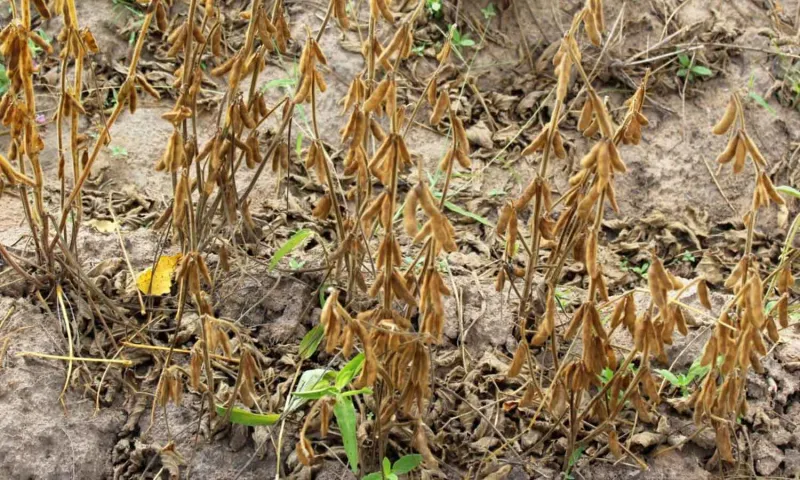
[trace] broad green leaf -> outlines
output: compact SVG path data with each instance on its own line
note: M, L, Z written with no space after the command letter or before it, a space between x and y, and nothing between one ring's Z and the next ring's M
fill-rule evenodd
M339 396L336 400L333 410L342 437L343 443L350 467L354 473L358 471L359 456L358 453L358 443L356 435L356 415L354 406L350 397L343 397Z
M383 480L383 476L381 472L374 472L369 474L362 477L362 480Z
M393 473L389 473L386 477L387 480L398 480L398 478L397 474Z
M713 73L709 68L701 65L696 65L691 68L692 72L697 75L706 76L711 76Z
M277 423L280 418L280 414L263 414L255 413L245 409L234 406L231 410L231 413L229 419L231 423L249 426L267 426ZM215 409L218 415L223 416L227 413L227 408L223 405L216 405Z
M319 389L318 386L325 376L328 370L324 369L314 369L304 371L297 383L294 393L301 393ZM308 400L295 395L291 395L287 402L285 409L286 413L292 412L304 404ZM325 388L330 384L324 384Z
M796 198L800 198L800 191L790 186L779 186L775 188L778 192L790 195Z
M391 464L390 460L386 457L384 457L382 463L383 473L388 476L392 471Z
M655 372L659 374L668 381L672 384L676 386L681 386L682 383L677 376L668 370L664 369L656 369Z
M685 54L679 54L678 57L679 62L682 66L687 67L689 66L690 62L689 57Z
M405 474L416 468L421 464L423 459L422 455L416 454L410 454L402 457L396 461L392 467L392 472L398 474L398 475Z
M299 355L304 359L310 358L316 351L324 336L324 328L320 323L310 330L306 334L301 341L299 347Z
M351 382L353 378L360 373L365 358L363 353L359 353L344 366L338 373L336 377L335 386L337 390L341 391Z
M474 40L473 40L470 38L462 38L459 43L461 46L468 47L474 46L475 44Z
M306 229L301 229L289 238L275 253L269 263L269 269L271 272L275 268L282 258L303 244L306 239L314 233L312 230Z

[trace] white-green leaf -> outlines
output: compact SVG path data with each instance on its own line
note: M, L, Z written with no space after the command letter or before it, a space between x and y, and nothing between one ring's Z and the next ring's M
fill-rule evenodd
M342 437L343 443L350 467L354 473L358 471L359 456L358 453L358 443L356 435L356 415L354 406L350 397L343 397L339 396L336 400L333 410Z
M421 464L423 459L421 455L417 454L410 454L402 457L396 461L392 467L392 472L398 474L398 475L405 474L416 468Z
M335 384L336 389L340 391L344 389L360 372L365 358L363 353L359 353L344 366L337 374Z
M289 238L275 253L269 263L269 270L272 271L280 261L283 258L295 249L302 245L308 237L315 233L311 230L307 229L301 229Z
M362 477L362 480L383 480L383 476L381 472L374 472L369 474Z
M297 383L294 393L311 391L321 389L317 386L323 379L328 371L325 369L314 369L303 372ZM307 400L296 395L291 395L287 401L285 409L286 413L292 412L304 404ZM326 387L329 385L323 385Z
M280 418L280 414L263 414L255 413L245 409L237 407L232 407L229 419L231 423L249 426L267 426L275 424ZM216 405L215 409L218 415L222 416L226 415L227 409L224 405Z

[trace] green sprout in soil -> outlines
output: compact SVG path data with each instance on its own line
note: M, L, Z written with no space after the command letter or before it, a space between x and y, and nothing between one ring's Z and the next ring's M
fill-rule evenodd
M679 54L678 59L680 66L677 72L677 76L683 78L685 77L690 83L697 77L709 77L713 75L713 72L706 66L696 64L692 58L691 60L687 54Z
M382 464L382 472L374 472L364 476L361 480L398 480L399 476L410 472L419 466L422 462L422 456L418 454L410 454L402 457L392 464L388 458L384 457Z

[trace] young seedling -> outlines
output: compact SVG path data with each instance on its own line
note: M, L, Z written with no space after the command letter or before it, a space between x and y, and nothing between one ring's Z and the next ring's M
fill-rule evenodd
M351 360L338 372L324 372L316 376L317 380L308 382L304 385L301 383L292 395L303 401L316 400L313 409L306 417L300 435L300 440L297 445L297 454L303 463L310 463L314 456L313 448L305 435L315 413L319 412L321 423L320 427L322 436L326 437L329 426L331 410L339 427L348 461L352 472L358 472L359 456L356 424L357 420L352 397L356 395L367 395L372 394L372 389L366 388L350 389L350 384L361 372L364 365L365 357L363 353L357 355ZM312 372L317 374L318 370ZM307 386L311 388L300 388Z
M443 7L442 0L425 0L425 8L429 15L435 19L441 18L443 14L442 7Z
M392 464L388 458L384 457L382 464L382 471L368 474L362 477L362 480L398 480L400 475L408 474L420 465L423 459L421 455L417 454L410 454L400 457L397 461Z
M653 370L660 375L675 387L680 389L682 396L686 397L689 393L689 388L695 380L702 380L709 371L711 366L700 364L700 359L696 359L685 374L681 373L677 374L665 369L657 369Z
M680 66L677 72L677 77L685 78L690 82L694 81L696 77L709 77L713 75L713 73L708 67L694 63L694 60L684 53L678 55L678 59Z

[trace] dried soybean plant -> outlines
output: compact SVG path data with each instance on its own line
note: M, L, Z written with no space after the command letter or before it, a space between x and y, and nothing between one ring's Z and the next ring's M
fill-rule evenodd
M21 275L38 287L72 278L81 289L91 290L95 288L80 271L76 241L82 215L81 192L101 149L108 144L110 129L124 109L136 110L136 84L152 94L156 92L136 70L146 35L160 1L152 1L143 20L125 80L118 94L118 102L90 149L87 134L79 133L79 117L87 113L82 104L84 59L99 50L90 29L79 26L74 0L59 0L54 3L51 11L45 2L22 0L18 7L15 1L10 2L13 19L0 33L0 48L8 68L10 87L0 101L0 118L4 126L10 127L11 138L7 158L0 156L0 186L17 186L33 241L38 264L47 274L44 283L21 269L18 261L3 246L2 255ZM59 54L61 61L59 102L56 115L58 146L58 175L60 182L60 218L53 219L47 210L43 193L46 187L39 155L44 147L38 128L33 81L35 70L29 41L49 54L54 48L32 30L31 20L34 9L42 19L49 19L54 15L62 15L64 24L56 39L63 45ZM67 122L70 129L69 146L65 145L63 129ZM73 65L72 84L68 82L68 65ZM66 224L72 219L70 236L66 233ZM68 149L72 168L66 168ZM71 185L68 179L68 169L72 174ZM67 268L57 268L58 263Z
M785 257L772 273L762 279L762 269L752 250L756 223L760 209L768 208L770 204L783 205L784 201L776 190L765 170L767 161L747 132L743 107L739 95L733 93L722 117L712 130L717 135L729 134L727 145L717 159L719 165L732 164L733 174L739 174L745 170L747 158L750 158L754 177L754 188L750 205L742 218L747 233L744 254L725 282L725 287L732 290L735 296L722 307L713 331L704 348L701 365L710 367L709 373L691 399L694 409L695 424L709 423L716 433L716 459L734 463L733 447L731 439L737 425L736 419L747 412L746 388L747 374L751 368L758 373L764 373L761 361L768 351L764 335L773 343L779 341L779 328L788 328L788 311L789 289L794 283L790 260ZM777 284L778 299L773 309L766 315L765 308L773 284ZM770 282L770 287L765 289L764 280Z
M257 228L250 212L248 197L268 162L276 174L288 170L288 151L283 134L292 118L294 102L286 97L270 109L262 94L256 91L257 77L266 67L266 57L274 46L280 51L286 51L289 35L281 1L276 1L270 16L261 0L254 0L243 16L249 22L241 47L227 58L223 57L221 16L215 9L215 1L191 0L186 18L168 34L169 56L182 58L175 74L178 94L174 107L161 116L173 125L173 131L155 170L170 173L173 185L173 202L157 223L157 227L170 223L181 246L181 254L176 273L178 285L178 308L175 321L179 329L185 312L187 300L191 300L200 317L198 328L200 339L192 350L190 383L197 390L200 386L200 371L204 370L206 383L202 386L207 400L210 418L214 417L218 399L226 401L226 420L235 401L251 406L258 404L254 386L259 370L259 359L247 335L242 335L235 323L215 317L206 287L213 287L214 279L204 259L219 235L227 233L232 239L239 235L245 243L258 241ZM212 76L227 76L227 86L213 135L202 146L198 147L197 98L203 79L200 63L207 58L216 60L217 66L211 69ZM220 349L227 359L238 353L239 370L232 390L223 385L215 386L212 358ZM178 367L170 365L177 340L174 336L156 390L154 402L174 398L163 393L178 377L170 371ZM263 155L259 132L282 104L281 117L277 122L276 132ZM237 180L243 168L255 171L243 191ZM250 76L248 95L241 93L239 85ZM221 262L227 255L224 242L217 248ZM232 332L238 341L231 347L228 337ZM157 10L160 19L167 11Z
M398 425L410 425L412 433L410 441L432 466L437 463L428 449L422 417L425 402L430 396L430 344L440 342L444 319L443 297L451 294L437 268L437 255L456 250L455 231L442 211L455 163L469 169L469 145L463 123L450 108L447 90L442 91L437 99L435 72L407 119L405 106L398 105L396 71L411 52L413 24L422 7L422 2L402 21L385 46L376 38L377 25L381 19L393 24L394 15L383 0L373 0L370 4L369 36L362 47L366 69L352 80L343 102L343 113L350 112L342 132L342 142L347 145L344 161L344 181L353 183L344 196L352 205L355 211L339 222L341 246L333 256L337 261L350 254L347 290L336 285L323 306L320 322L324 327L327 351L349 357L358 341L364 354L363 368L355 386L372 388L373 395L367 403L374 413L374 420L368 423L368 438L378 446L364 463L377 465L383 459L390 432ZM424 179L424 167L420 161L417 166L419 183L406 194L402 207L404 230L413 243L423 246L404 273L401 269L404 256L394 218L401 204L400 178L413 164L405 138L425 98L434 109L434 124L438 124L445 115L449 115L453 133L452 143L438 168L446 175L440 199L435 198ZM306 434L313 415L308 415L297 448L298 458L309 465L314 459L314 449ZM321 182L332 173L320 145L312 145L317 158L307 157L307 168L315 167ZM312 408L312 413L318 413L325 430L330 399L322 398ZM327 216L332 184L316 209L323 217ZM416 220L420 207L427 219L420 229ZM447 41L439 60L446 61L450 47ZM366 301L358 296L359 290L378 301ZM374 265L374 276L367 282L370 270L363 267ZM380 124L383 117L388 123L388 129ZM351 306L357 310L353 314L346 306ZM384 77L378 82L379 68ZM359 312L359 305L367 305Z
M13 20L0 31L0 52L5 60L10 86L0 101L0 119L3 125L9 127L11 139L6 157L0 156L0 194L6 186L17 186L34 243L38 263L52 272L54 265L51 251L48 247L50 235L49 219L43 195L44 179L39 155L44 147L36 120L36 100L33 87L34 67L32 52L28 45L29 41L51 54L54 49L33 30L31 22L32 8L29 1L23 0L18 8L15 2L11 2ZM34 7L42 18L51 18L51 12L43 1L34 1ZM86 39L92 46L95 42L87 30L86 35L79 40L71 39L73 45L81 45ZM3 247L3 256L12 267L18 264ZM79 101L72 95L70 105L75 107L76 112L81 109ZM62 87L62 99L69 96ZM63 4L56 7L62 11L66 8Z
M613 455L623 455L618 438L618 415L629 401L642 422L653 422L652 408L661 400L650 366L651 358L665 360L664 345L671 344L674 329L685 335L687 331L682 311L670 303L669 291L677 290L678 297L688 288L667 272L654 253L649 276L651 303L641 315L637 315L632 292L610 301L604 272L597 259L599 238L605 205L618 212L614 183L615 177L627 170L620 153L620 144L639 144L642 129L648 122L642 111L646 93L647 73L633 96L627 101L628 109L619 126L615 126L607 107L593 87L581 64L581 54L576 35L581 24L593 45L600 45L604 27L602 3L590 0L576 16L553 60L557 80L555 100L550 121L522 153L527 156L541 151L539 171L516 201L507 203L501 210L496 233L505 239L504 266L498 273L496 287L501 291L506 281L522 276L524 280L518 311L520 341L508 373L515 377L527 367L528 381L522 405L537 405L534 421L544 411L568 440L562 468L568 469L574 451L599 435L606 435ZM580 170L569 179L569 188L556 203L563 204L557 220L553 220L554 206L546 173L552 156L565 159L566 154L559 128L572 70L582 79L586 97L576 125L587 139L599 137L580 161ZM561 336L556 330L557 301L554 293L569 255L584 265L589 281L586 299L573 313L566 329ZM611 336L620 325L628 329L634 338L634 348L620 362L612 345ZM511 266L518 241L528 256L526 269L521 273ZM532 347L544 347L549 343L552 371L537 360ZM529 241L522 234L520 215L532 204ZM609 329L601 321L600 310L614 305ZM537 269L547 266L541 282L534 286ZM559 340L572 341L565 354L561 352ZM540 266L540 251L548 247L547 260ZM551 373L548 386L539 381L549 369ZM600 382L602 371L614 372L610 379ZM581 354L572 355L579 333ZM529 336L528 324L533 321L536 326L534 335ZM586 419L596 426L585 431ZM635 359L639 367L634 372L630 369Z

